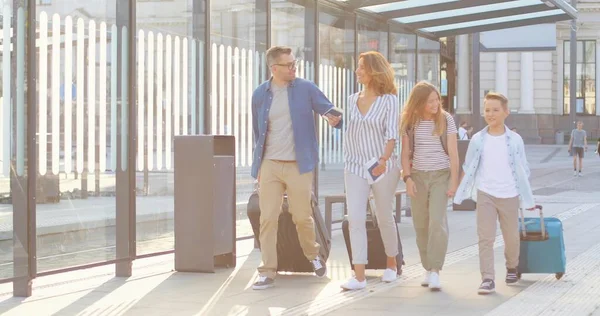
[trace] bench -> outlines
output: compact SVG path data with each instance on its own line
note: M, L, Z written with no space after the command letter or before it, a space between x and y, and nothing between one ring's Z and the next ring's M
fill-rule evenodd
M347 216L347 211L346 194L340 194L334 195L325 196L325 223L326 227L330 227L333 223L332 218L332 208L333 204L343 204L344 208L343 214ZM395 193L396 202L395 213L397 223L401 223L401 211L402 195L406 194L406 190L397 190ZM407 208L405 212L406 216L410 217L411 215L410 208ZM339 220L335 223L340 222ZM372 195L369 197L372 198Z

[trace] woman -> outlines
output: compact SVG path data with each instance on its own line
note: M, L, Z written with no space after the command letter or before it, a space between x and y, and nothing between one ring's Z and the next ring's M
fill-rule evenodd
M366 227L367 203L372 189L375 205L374 211L381 234L387 258L387 267L381 279L385 282L391 282L397 279L397 268L396 257L398 253L397 227L392 213L394 195L399 179L399 170L394 158L394 150L398 136L398 111L399 103L396 96L397 90L394 83L394 72L387 60L378 52L370 51L360 55L356 72L357 79L364 87L363 91L349 96L348 111L348 121L344 139L345 181L348 209L349 232L355 276L342 285L342 289L351 290L366 288L365 267L367 260L367 236ZM372 161L375 166L370 173L364 165ZM372 177L378 177L375 181Z
M458 175L459 161L457 149L457 130L452 116L442 109L439 91L432 85L426 82L419 82L412 90L402 114L401 123L402 142L401 159L403 174L403 179L406 184L408 194L412 197L411 202L413 221L422 265L426 271L422 286L427 286L432 290L436 291L441 289L439 273L443 266L448 243L448 229L446 212L449 198L453 197L458 186Z

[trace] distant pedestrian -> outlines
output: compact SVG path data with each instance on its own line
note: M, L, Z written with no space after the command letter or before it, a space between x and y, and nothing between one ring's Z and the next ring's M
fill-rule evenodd
M574 176L582 176L583 160L584 155L584 151L587 151L587 134L585 130L583 130L583 125L584 125L582 121L577 121L577 128L572 130L569 145L568 151L573 155ZM577 167L577 161L579 161L579 170Z
M467 122L465 121L462 121L458 130L458 139L461 140L468 140L469 138L469 133L468 131L469 127Z

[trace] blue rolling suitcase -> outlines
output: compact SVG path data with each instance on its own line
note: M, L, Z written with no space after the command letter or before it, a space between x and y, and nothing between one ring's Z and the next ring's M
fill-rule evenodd
M522 273L554 273L557 279L563 278L566 268L566 261L562 222L556 218L544 218L541 206L535 206L540 212L540 218L524 218L522 208L520 211L520 237L521 237L518 273L519 279Z

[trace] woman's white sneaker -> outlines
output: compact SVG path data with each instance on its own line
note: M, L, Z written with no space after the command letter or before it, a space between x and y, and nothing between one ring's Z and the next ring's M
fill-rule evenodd
M392 269L389 269L389 268L385 270L382 277L382 281L388 283L395 281L397 278L397 271Z
M421 286L425 287L429 286L430 281L430 277L431 273L430 271L426 271L424 275L424 277L422 281L421 282Z
M345 290L358 290L363 289L365 288L367 284L366 279L361 282L362 281L359 281L355 278L351 278L345 283L341 285L341 288Z
M437 291L441 290L441 286L439 274L435 272L433 272L430 274L429 283L429 288L433 291Z

